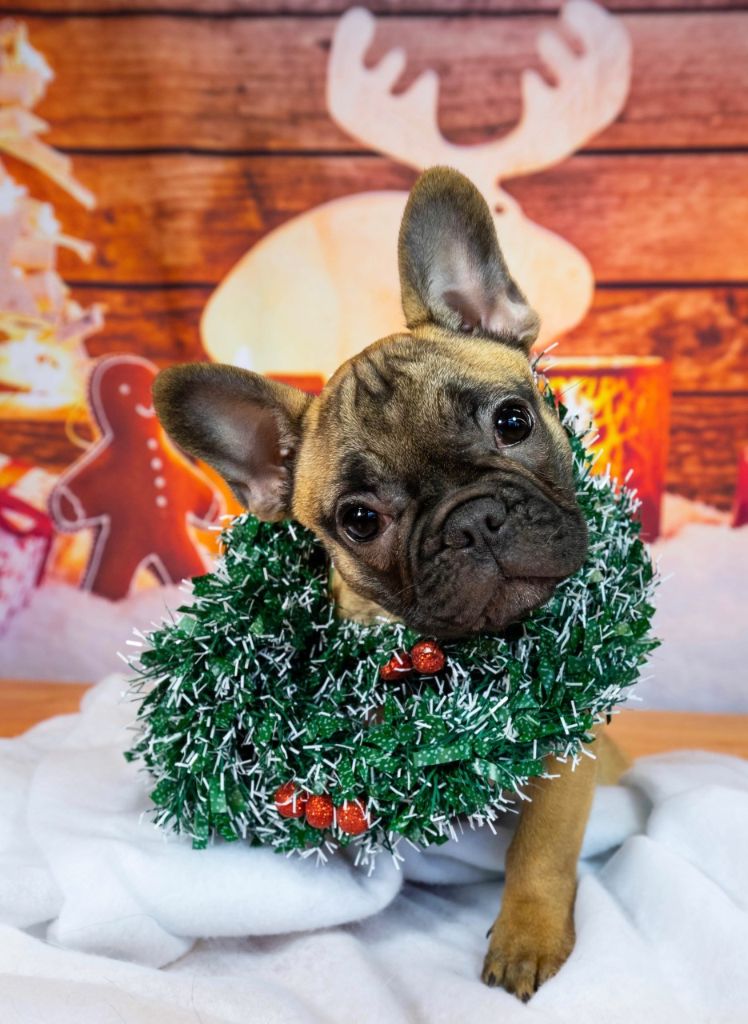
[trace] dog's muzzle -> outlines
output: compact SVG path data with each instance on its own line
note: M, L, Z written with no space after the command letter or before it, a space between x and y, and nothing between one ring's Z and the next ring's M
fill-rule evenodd
M497 488L495 479L487 494L487 486L448 496L421 525L414 572L416 598L407 617L422 629L430 621L434 632L444 634L501 629L549 599L556 585L581 567L587 552L587 527L574 499L555 500L530 481L501 480Z

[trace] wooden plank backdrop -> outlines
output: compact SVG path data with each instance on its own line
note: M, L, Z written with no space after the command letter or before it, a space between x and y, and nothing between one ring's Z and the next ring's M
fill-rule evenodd
M336 127L325 110L325 72L336 15L348 5L338 0L53 0L15 0L13 7L57 74L37 112L52 124L47 139L74 156L76 174L99 198L96 212L82 210L33 173L14 164L11 172L53 203L65 230L96 243L97 256L89 266L65 257L62 267L81 301L102 301L108 308L106 327L89 342L92 354L137 350L160 364L202 357L197 329L199 314L212 288L251 245L293 216L332 198L375 189L408 189L415 173L370 151ZM590 315L563 341L563 354L655 353L673 360L674 400L668 487L727 509L732 499L739 446L748 442L748 13L744 4L697 0L617 0L607 6L621 13L634 41L632 90L621 118L574 157L554 169L505 183L530 217L572 241L592 262L598 286ZM558 9L555 0L377 0L366 5L382 15L368 60L373 62L394 44L406 46L409 60L397 89L405 88L425 67L437 68L441 81L439 121L447 138L465 145L501 136L520 114L519 75L524 67L539 67L533 40ZM59 423L17 423L3 449L57 469L78 454Z
M50 138L56 145L80 148L193 148L224 151L251 150L333 151L365 149L336 126L327 113L325 101L326 66L335 18L194 18L129 16L104 18L27 19L36 46L53 57L57 81L41 110L53 126ZM748 136L748 75L744 13L705 15L681 13L624 16L633 44L632 87L623 116L591 142L593 149L740 146ZM499 19L452 17L382 19L368 58L374 64L391 47L405 43L409 61L396 89L405 89L426 67L434 68L440 76L440 123L446 136L457 143L483 142L509 130L520 112L520 73L527 67L543 70L535 49L538 31L555 20L521 15Z
M97 242L97 258L87 266L63 252L60 264L67 279L113 283L218 283L241 255L268 232L315 205L345 195L375 190L408 190L417 173L377 155L294 155L124 154L77 155L74 169L81 180L100 198L96 216L70 203L64 219L67 230ZM582 250L591 261L598 283L701 282L742 282L748 280L748 152L740 153L633 155L579 155L544 173L511 180L507 188L533 220L557 232ZM56 186L39 180L34 193L43 198L60 199Z

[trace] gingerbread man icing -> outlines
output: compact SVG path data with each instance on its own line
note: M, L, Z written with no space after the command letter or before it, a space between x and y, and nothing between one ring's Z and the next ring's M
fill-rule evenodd
M127 596L137 570L144 565L165 585L206 571L202 554L187 528L189 522L204 526L214 523L221 512L220 498L206 477L172 445L156 419L151 396L151 385L158 369L150 362L135 355L107 357L96 365L89 382L89 406L101 433L100 439L61 476L50 497L50 512L57 526L65 532L94 527L96 537L81 586L113 601Z

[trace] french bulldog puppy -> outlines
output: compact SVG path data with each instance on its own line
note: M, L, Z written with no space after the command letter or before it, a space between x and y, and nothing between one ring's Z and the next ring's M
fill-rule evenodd
M163 426L180 447L217 468L244 506L266 521L292 517L316 533L332 558L332 591L341 614L367 622L382 615L398 618L424 635L451 639L481 631L500 632L549 599L558 583L581 566L587 550L586 527L575 498L569 445L556 415L539 396L528 356L540 324L504 263L489 208L478 190L457 171L438 166L422 174L411 192L399 235L399 265L406 330L377 341L341 366L317 398L231 365L198 364L168 368L155 379L154 404ZM492 929L482 977L525 1000L564 963L574 944L573 914L577 861L595 784L596 762L585 757L575 771L557 761L547 766L558 778L534 782L509 850L503 904Z

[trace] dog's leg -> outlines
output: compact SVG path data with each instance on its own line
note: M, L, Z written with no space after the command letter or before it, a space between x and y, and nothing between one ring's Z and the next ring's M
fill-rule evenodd
M528 1000L542 983L555 974L570 954L575 938L573 915L578 858L594 792L597 769L596 760L583 756L576 768L553 760L547 762L548 771L560 778L540 779L527 791L533 801L524 804L515 834L507 854L505 890L500 913L492 928L482 976L487 985L500 985L524 1001Z

